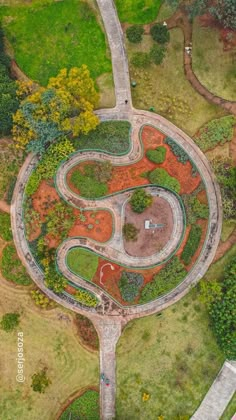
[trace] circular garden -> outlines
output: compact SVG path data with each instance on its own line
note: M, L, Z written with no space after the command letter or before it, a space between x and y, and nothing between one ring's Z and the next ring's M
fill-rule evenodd
M123 121L108 121L103 123L85 139L72 140L64 139L57 145L49 146L53 149L53 159L49 150L39 162L35 165L26 185L24 195L24 226L26 239L31 252L39 268L43 272L45 285L56 294L84 308L99 308L100 292L120 306L143 305L168 293L182 282L195 265L203 249L208 231L208 222L209 212L206 188L198 168L189 155L173 138L167 136L154 126L148 124L140 125L138 136L133 133L129 122ZM135 146L137 151L135 158L131 158L135 151Z

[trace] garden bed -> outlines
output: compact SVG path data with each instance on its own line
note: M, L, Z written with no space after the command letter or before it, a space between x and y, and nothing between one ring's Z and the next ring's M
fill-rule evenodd
M125 223L133 223L138 230L137 241L128 241L124 238L124 247L126 252L130 255L140 257L146 257L158 252L163 248L170 239L173 228L173 216L171 207L167 201L160 197L154 197L153 200L152 205L140 214L133 212L129 203L126 204L125 209ZM163 227L152 229L145 229L145 220L150 220L151 223L164 225Z

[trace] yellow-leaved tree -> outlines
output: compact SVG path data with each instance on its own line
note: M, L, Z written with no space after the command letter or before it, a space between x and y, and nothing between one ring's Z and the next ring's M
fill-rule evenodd
M49 144L54 142L64 134L71 133L76 136L82 133L86 134L91 130L95 129L99 122L98 118L94 113L94 109L98 104L99 96L95 88L94 82L86 65L82 65L80 68L62 69L56 77L50 78L47 88L39 87L32 91L28 86L19 86L19 96L22 100L18 109L13 118L13 138L16 143L16 147L25 148L30 151L42 153Z

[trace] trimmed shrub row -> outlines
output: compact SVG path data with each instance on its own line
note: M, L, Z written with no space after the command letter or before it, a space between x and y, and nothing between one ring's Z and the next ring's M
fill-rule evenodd
M193 256L197 250L200 242L202 233L202 229L201 226L197 225L192 225L191 228L188 238L182 253L181 258L186 265L190 263Z

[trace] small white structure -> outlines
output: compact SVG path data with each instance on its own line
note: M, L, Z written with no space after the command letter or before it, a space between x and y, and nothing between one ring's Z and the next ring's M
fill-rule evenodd
M164 224L158 224L150 223L153 221L149 220L145 220L145 229L147 230L151 229L155 229L164 227Z

